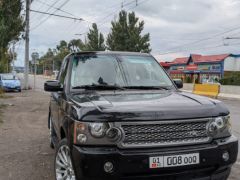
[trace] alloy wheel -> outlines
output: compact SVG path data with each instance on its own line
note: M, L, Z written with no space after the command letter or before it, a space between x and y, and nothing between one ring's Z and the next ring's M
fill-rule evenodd
M69 147L66 145L62 145L58 150L55 161L55 166L56 180L76 180L75 173L72 165L72 161L71 160Z

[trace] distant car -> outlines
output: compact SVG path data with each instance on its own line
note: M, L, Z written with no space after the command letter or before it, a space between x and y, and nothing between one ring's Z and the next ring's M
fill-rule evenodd
M0 88L4 90L5 91L13 91L18 90L16 91L21 92L21 83L17 76L16 76L12 74L0 74Z

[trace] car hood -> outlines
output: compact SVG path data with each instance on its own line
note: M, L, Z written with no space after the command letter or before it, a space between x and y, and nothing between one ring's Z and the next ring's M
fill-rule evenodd
M122 121L126 120L130 121L137 120L160 120L181 119L200 118L221 116L228 115L229 111L222 102L213 99L179 91L130 91L128 92L124 91L116 93L117 92L98 92L94 91L92 92L88 92L77 94L72 94L71 99L75 105L79 115L79 119L89 121L97 121L101 120L116 121Z
M2 80L3 85L6 85L4 84L9 85L20 85L20 81L18 80L13 80L15 79L11 80Z

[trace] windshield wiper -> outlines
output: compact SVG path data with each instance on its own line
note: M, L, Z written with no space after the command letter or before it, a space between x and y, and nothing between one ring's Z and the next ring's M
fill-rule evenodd
M101 84L95 84L93 83L92 85L88 85L76 86L71 89L83 89L96 90L94 89L103 90L125 90L125 88L115 84L116 85Z
M123 88L130 89L136 89L151 90L156 90L160 89L169 90L171 89L171 87L157 86L126 86Z

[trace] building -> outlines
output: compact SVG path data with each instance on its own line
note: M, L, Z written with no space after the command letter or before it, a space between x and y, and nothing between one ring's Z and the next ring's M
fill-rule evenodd
M179 78L183 80L185 82L190 82L188 83L194 82L198 83L202 82L207 79L211 79L218 80L224 77L227 73L231 72L240 71L240 55L227 54L215 55L211 55L205 56L197 54L192 54L188 57L185 57L177 58L171 62L166 63L170 66L168 71L172 78Z
M168 73L170 68L170 63L168 62L160 62L161 65Z

